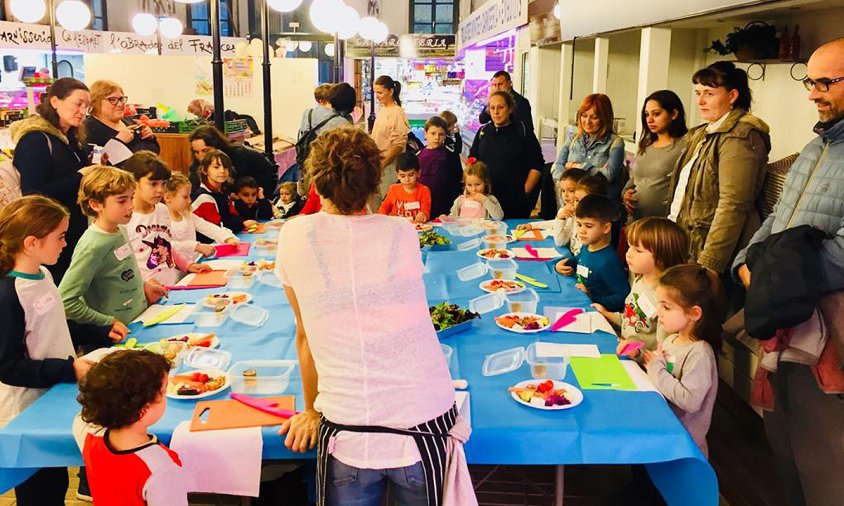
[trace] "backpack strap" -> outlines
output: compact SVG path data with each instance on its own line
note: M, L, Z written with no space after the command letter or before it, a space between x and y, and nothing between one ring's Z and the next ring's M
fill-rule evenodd
M336 113L334 114L318 124L317 126L310 129L310 131L315 132L325 125L328 122L333 119L340 116L340 114L336 114Z

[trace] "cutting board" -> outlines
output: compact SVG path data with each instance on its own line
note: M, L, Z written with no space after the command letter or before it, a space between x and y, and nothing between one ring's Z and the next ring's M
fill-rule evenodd
M287 419L265 413L235 400L215 400L213 401L201 401L196 404L191 421L190 431L199 431L280 425ZM278 403L280 407L291 410L295 409L295 396L273 396L265 398ZM203 417L203 412L208 408L208 413Z
M212 271L201 273L196 273L192 279L186 284L189 286L216 287L221 287L226 285L227 281L224 270L212 270Z
M216 254L218 258L233 256L248 256L252 244L247 242L242 242L237 245L232 245L224 244L215 246Z
M527 231L517 239L523 241L534 241L532 240L540 241L544 239L544 236L541 230L536 229L532 229Z

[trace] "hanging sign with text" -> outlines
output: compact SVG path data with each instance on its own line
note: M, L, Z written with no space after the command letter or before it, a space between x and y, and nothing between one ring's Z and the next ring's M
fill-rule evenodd
M455 36L451 34L405 34L403 35L389 35L385 41L375 44L375 56L380 57L425 58L453 58L455 54ZM357 36L346 42L346 57L365 58L370 57L371 51L369 42Z
M466 47L514 28L522 26L528 23L528 0L488 0L459 24L459 46L461 50Z

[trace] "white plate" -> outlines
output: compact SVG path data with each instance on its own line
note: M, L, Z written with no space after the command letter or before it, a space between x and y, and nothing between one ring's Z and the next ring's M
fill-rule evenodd
M582 402L584 397L582 392L577 388L570 384L560 381L552 380L554 383L554 389L566 389L566 396L571 402L571 404L550 406L538 405L523 401L515 392L510 392L512 398L521 404L533 408L543 410L563 410L572 408L578 405ZM547 381L542 379L534 379L520 382L512 386L516 388L523 388L530 384L538 384Z
M244 304L249 302L252 300L252 296L245 292L237 292L234 291L230 292L223 292L216 294L211 295L221 295L225 294L231 297L234 296L244 295L247 298L241 302L234 303L230 301L225 304L225 306L234 306L238 304ZM216 301L209 298L209 296L203 297L203 305L212 309L216 309L217 305Z
M494 259L504 259L500 257L496 258L487 257L482 254L490 249L486 248L483 248L485 249L481 249L475 254L479 257L487 260ZM516 259L516 257L513 251L509 249L506 249L502 251L504 251L509 255L508 259Z
M163 339L168 339L176 337L188 336L189 339L197 338L205 336L210 333L206 332L207 333L186 333L176 334ZM212 339L211 344L208 348L217 348L220 346L220 342L219 337L215 334ZM156 341L146 346L146 348L155 348L155 345L160 345L160 341ZM192 348L193 346L186 344L186 348Z
M545 316L532 313L517 312L519 313L508 313L495 317L495 321L496 325L505 330L516 333L522 333L524 334L541 332L549 328L551 325L550 319L548 319L549 323L546 325L538 329L525 330L523 329L509 328L503 325L498 322L498 318L514 315L521 317L528 316L532 316L540 318Z
M483 286L495 280L484 280L479 285L480 289L486 292L493 293L501 293L512 294L519 293L525 290L526 288L524 283L517 281L513 281L518 284L522 287L519 289L510 291L506 291L503 289L494 290L490 288ZM507 281L512 281L511 279Z
M216 395L228 389L231 385L231 380L228 373L213 369L195 369L179 373L182 374L191 374L195 372L199 372L207 374L210 376L225 376L225 382L223 386L216 390L191 396L187 395L178 395L175 393L176 389L171 390L171 385L170 381L172 377L168 379L167 397L172 399L187 400L196 400Z
M434 225L427 223L423 223L425 224L415 224L415 228L417 232L422 232L432 230L433 226Z

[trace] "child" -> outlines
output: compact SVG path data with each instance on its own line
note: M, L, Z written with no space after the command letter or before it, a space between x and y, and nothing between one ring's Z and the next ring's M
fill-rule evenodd
M133 197L135 190L135 180L131 174L121 169L100 166L93 169L83 179L80 187L78 201L83 213L95 219L81 237L74 251L69 268L59 287L64 306L68 319L81 323L104 325L113 325L112 331L124 336L129 333L126 325L147 309L147 303L156 303L166 292L166 288L154 280L145 283L142 278L124 227L132 219Z
M607 320L620 329L619 352L632 342L637 341L645 342L645 349L655 350L658 342L662 342L665 336L664 329L658 327L656 314L657 308L656 288L661 275L669 268L687 262L688 240L682 229L673 221L660 217L645 217L629 225L627 234L630 246L626 254L626 259L633 281L630 292L625 301L623 312L609 312L599 303L592 304ZM627 355L634 357L641 356L638 350Z
M459 127L457 124L458 120L457 116L451 110L445 110L438 115L446 121L446 129L445 148L458 155L461 155L463 148L463 142Z
M54 265L66 244L64 237L69 223L69 212L55 201L38 194L11 201L0 214L0 337L0 428L4 427L52 386L62 382L75 382L84 376L91 365L90 361L76 358L71 333L76 337L97 338L104 347L110 344L107 334L111 326L100 328L89 326L73 329L69 328L58 290L49 271L43 265ZM15 488L17 505L63 504L68 485L67 468L43 468Z
M630 290L627 275L618 257L610 244L612 222L616 214L616 207L610 200L601 195L586 195L578 203L576 209L576 218L579 239L584 244L576 258L577 265L575 270L563 259L557 265L557 271L564 275L577 275L576 288L586 293L592 301L601 305L611 312L617 312L623 309L625 298ZM560 267L568 267L568 274Z
M120 350L107 355L92 367L80 385L77 399L82 406L81 414L74 420L73 431L87 469L94 504L147 505L188 505L186 481L178 455L159 442L155 436L148 434L147 429L162 417L166 408L166 394L170 362L161 355L145 350Z
M255 179L249 176L238 178L235 184L235 192L236 197L233 201L235 212L242 218L252 220L271 220L274 216L272 205L269 199L265 198L263 188L259 187Z
M448 127L445 120L437 115L428 119L425 124L425 131L426 147L418 153L420 171L419 182L429 188L431 193L431 216L439 216L447 212L451 204L459 194L460 181L462 176L462 167L459 155L447 149L444 144L447 134Z
M143 280L154 279L166 286L174 285L181 277L181 272L194 273L210 271L210 266L194 263L189 256L183 255L175 245L170 229L170 221L169 210L161 201L164 195L166 182L170 177L170 171L159 157L150 151L138 151L122 164L123 169L133 174L136 184L136 190L133 197L133 210L132 217L127 227L128 237Z
M463 195L458 196L451 208L449 216L464 218L482 218L500 220L504 218L504 211L495 196L491 194L491 182L486 165L473 157L469 157L463 173L464 191Z
M297 215L302 211L303 205L296 188L296 183L290 182L280 183L278 190L279 195L273 206L277 213L276 217L284 219L290 218Z
M706 437L709 428L718 385L718 375L715 355L720 347L721 323L725 314L720 281L715 273L701 266L688 264L669 268L660 278L656 293L658 300L657 314L660 327L669 335L658 347L656 351L645 351L644 360L649 378L664 397L704 454L708 457Z
M575 240L576 234L576 225L574 213L576 205L579 199L575 199L575 192L578 181L587 175L583 169L572 168L565 171L557 185L560 199L563 203L554 220L542 221L519 225L516 229L535 229L552 230L556 246L568 246L575 256L580 248L579 240ZM583 187L580 196L585 196L587 187Z
M429 220L431 208L431 192L427 186L417 183L419 175L419 162L415 154L409 153L402 153L396 159L396 171L399 182L390 186L384 200L379 208L378 213L387 215L407 217L415 223L423 223Z
M172 237L176 246L183 255L188 256L198 253L209 257L215 254L214 245L199 243L196 236L197 231L219 243L237 245L239 241L230 230L213 224L190 212L191 201L190 196L191 185L188 177L181 173L173 172L166 184L164 200L169 212L171 221L170 226Z
M234 212L225 189L234 171L233 165L230 158L223 152L212 148L203 157L197 170L201 184L193 197L192 209L193 213L215 225L223 226L237 233L258 223L253 220L245 220ZM206 243L213 242L202 234L200 240Z

